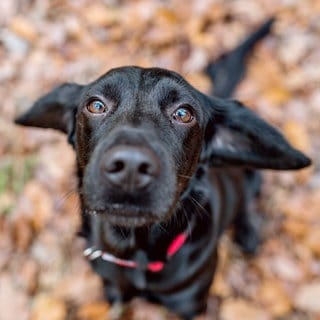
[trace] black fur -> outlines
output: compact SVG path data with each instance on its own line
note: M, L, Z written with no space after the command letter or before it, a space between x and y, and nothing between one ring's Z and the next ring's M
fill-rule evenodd
M58 129L67 133L77 155L80 195L82 207L83 231L89 246L94 246L120 258L138 262L139 268L131 269L98 259L92 261L93 268L103 278L107 300L111 302L125 302L136 296L142 296L151 301L161 303L186 319L190 319L205 310L207 298L217 262L217 246L219 237L225 229L234 222L236 240L246 252L253 253L256 249L259 239L251 221L251 204L258 195L261 179L255 168L286 169L298 169L310 165L310 160L291 146L279 132L237 101L207 96L195 89L176 72L155 68L124 67L112 70L88 85L64 84L38 100L28 112L16 120L18 124ZM149 175L147 185L142 189L126 175L123 184L132 188L116 187L111 183L105 171L106 164L119 148L123 153L127 149L148 157L147 161L157 161L157 171ZM225 80L240 66L243 70L243 58L258 39L268 33L270 22L238 49L209 66L208 70L219 70L219 76L223 71ZM166 261L167 248L175 237L184 230L188 230L189 236L185 244L166 264L162 271L155 273L146 270L145 265L151 261ZM236 80L219 84L219 77L213 76L220 96L230 95L240 78L236 70ZM177 121L175 111L181 107L190 111L194 118L185 124ZM106 112L93 114L88 111L88 106L96 98L109 108ZM231 63L224 64L232 56Z

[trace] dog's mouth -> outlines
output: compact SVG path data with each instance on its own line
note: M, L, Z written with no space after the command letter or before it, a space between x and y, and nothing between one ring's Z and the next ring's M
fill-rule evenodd
M166 188L161 184L157 190L152 189L153 192L145 192L133 195L131 194L122 194L114 190L106 189L105 192L101 192L90 193L84 192L82 199L86 214L91 215L98 215L104 218L103 220L114 226L125 227L143 227L169 220L178 205L179 205L181 196L184 190L178 182L179 187L177 189L175 184L170 184L168 183ZM104 191L101 187L98 191Z
M135 205L131 205L120 203L114 203L107 206L103 208L86 209L86 213L90 215L103 215L105 220L111 224L116 226L127 227L138 227L147 226L151 224L156 223L164 219L163 215L160 216L146 210L144 210L140 207Z

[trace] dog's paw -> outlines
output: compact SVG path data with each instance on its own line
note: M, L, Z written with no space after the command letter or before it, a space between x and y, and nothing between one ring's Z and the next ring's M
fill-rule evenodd
M260 239L257 231L255 227L251 225L245 225L247 226L242 226L242 228L236 230L234 234L234 241L240 246L243 253L252 255L256 253L259 245L260 243Z

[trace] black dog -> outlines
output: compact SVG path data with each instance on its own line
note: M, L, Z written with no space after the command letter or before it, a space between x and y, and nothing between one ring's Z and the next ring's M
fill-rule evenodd
M161 303L186 319L190 319L205 310L209 288L215 271L218 239L225 228L234 223L236 240L246 252L254 252L258 243L258 238L251 221L249 205L259 192L259 175L253 170L257 168L282 169L298 169L309 165L311 161L300 152L291 147L281 134L238 102L204 95L191 86L176 72L155 68L124 67L111 70L89 85L64 84L38 100L30 111L16 120L18 124L57 129L67 133L69 141L74 147L77 157L80 195L82 207L83 228L82 232L87 239L88 247L84 252L91 262L94 269L103 278L106 296L110 302L125 302L136 296L142 296L153 302ZM233 52L208 67L208 72L214 78L218 96L229 96L240 79L245 56L254 43L269 31L271 20Z

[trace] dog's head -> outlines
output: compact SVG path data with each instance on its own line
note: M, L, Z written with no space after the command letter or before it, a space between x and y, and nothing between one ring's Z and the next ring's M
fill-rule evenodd
M69 141L75 148L79 170L82 202L85 210L91 213L104 214L111 224L125 226L140 226L168 219L174 211L181 196L186 189L200 161L212 166L242 166L256 168L287 169L297 169L310 165L310 160L301 153L290 146L281 134L241 104L235 101L211 98L199 92L175 72L156 68L123 67L110 71L92 83L85 86L66 83L39 99L27 113L18 118L16 122L23 125L58 129L68 134Z

